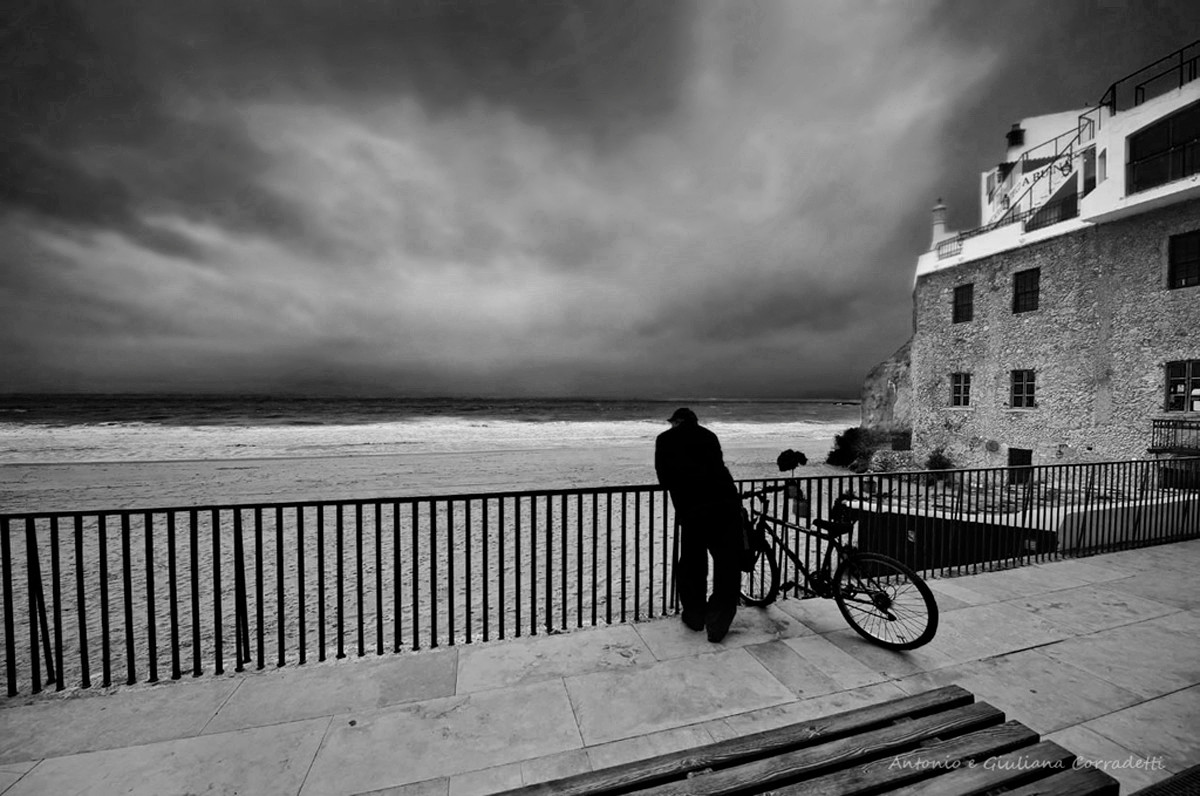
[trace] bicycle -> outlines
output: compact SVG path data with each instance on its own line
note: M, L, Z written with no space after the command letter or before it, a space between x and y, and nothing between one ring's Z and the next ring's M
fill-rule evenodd
M797 588L795 580L780 584L780 554L786 555L804 579L802 589L809 595L834 600L847 623L865 639L890 650L910 650L927 644L936 634L938 623L938 606L931 590L918 574L900 561L879 553L860 551L843 539L852 533L854 525L843 494L833 504L830 520L815 519L810 526L797 525L772 516L765 511L766 495L786 489L792 492L794 484L751 491L741 497L756 499L760 505L745 513L752 559L743 563L741 599L746 606L763 607L775 601L779 594ZM791 530L829 543L819 566L810 571L775 528ZM835 571L831 565L836 551L838 564ZM802 500L803 494L795 488L795 497Z

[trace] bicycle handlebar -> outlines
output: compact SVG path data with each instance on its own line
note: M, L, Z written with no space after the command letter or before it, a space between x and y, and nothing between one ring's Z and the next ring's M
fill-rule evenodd
M778 485L780 486L768 487L740 494L741 499L744 500L752 498L761 500L770 494L782 491L788 487L785 485Z

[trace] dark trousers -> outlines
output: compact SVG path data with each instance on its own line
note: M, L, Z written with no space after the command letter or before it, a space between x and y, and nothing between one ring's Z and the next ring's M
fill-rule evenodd
M739 566L739 556L742 542L731 509L716 507L704 507L684 513L680 520L680 552L675 571L676 585L683 610L689 614L701 617L712 612L736 609L740 596L741 573ZM710 555L713 562L713 593L708 597L708 563Z

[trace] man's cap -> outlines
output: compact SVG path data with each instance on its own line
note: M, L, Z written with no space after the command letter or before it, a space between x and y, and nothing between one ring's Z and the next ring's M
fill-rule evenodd
M674 422L678 421L689 422L698 422L698 419L695 413L691 410L687 408L677 408L668 420L668 422Z

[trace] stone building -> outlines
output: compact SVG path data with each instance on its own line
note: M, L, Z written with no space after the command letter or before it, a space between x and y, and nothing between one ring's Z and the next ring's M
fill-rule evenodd
M1200 453L1200 81L1196 80L1200 41L1112 85L1096 107L1022 120L1010 130L1004 163L980 175L981 228L960 232L945 230L945 206L934 207L932 248L918 259L914 291L914 335L911 343L909 408L916 462L941 447L957 466L1003 466Z

